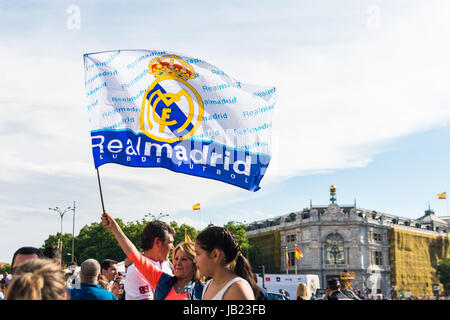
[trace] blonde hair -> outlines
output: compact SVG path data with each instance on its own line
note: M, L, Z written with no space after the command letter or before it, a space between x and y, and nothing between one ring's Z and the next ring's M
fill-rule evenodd
M16 269L8 288L6 296L6 300L64 300L66 297L66 285L63 272L59 266L49 259L42 259L36 258L25 262Z
M310 300L310 298L311 298L309 294L308 289L305 283L300 282L297 287L296 294L297 298L301 298L303 300Z
M181 250L189 259L193 261L196 256L194 247L194 243L190 242L181 242L174 248L173 252L173 256L174 258L178 250ZM196 282L204 280L203 277L201 277L199 272L194 262L194 274L193 281Z

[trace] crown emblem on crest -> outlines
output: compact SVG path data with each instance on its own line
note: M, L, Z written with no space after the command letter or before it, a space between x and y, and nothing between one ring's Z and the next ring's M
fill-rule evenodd
M190 64L186 62L180 57L176 55L172 54L173 55L165 55L152 59L149 64L149 73L154 75L157 78L164 75L175 76L187 81L188 79L192 79L196 78L195 70Z

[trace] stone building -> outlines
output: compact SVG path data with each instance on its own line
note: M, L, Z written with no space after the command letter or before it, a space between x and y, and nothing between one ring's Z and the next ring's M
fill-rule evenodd
M248 238L251 244L258 245L261 249L261 253L254 265L264 265L267 273L286 273L286 251L288 256L289 274L318 274L323 288L330 277L339 277L342 272L346 271L354 273L355 278L352 282L352 288L359 290L369 289L372 294L381 294L391 296L393 288L404 291L409 290L413 296L432 295L432 283L438 283L435 267L439 260L450 256L449 223L435 216L433 211L427 210L422 218L408 219L371 210L360 209L353 205L337 205L333 196L329 206L311 206L300 211L262 221L257 221L249 224L246 229ZM295 261L295 250L297 246L302 252L304 257Z

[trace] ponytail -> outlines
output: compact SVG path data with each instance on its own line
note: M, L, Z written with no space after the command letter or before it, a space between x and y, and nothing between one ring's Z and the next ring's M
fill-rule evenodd
M197 235L196 240L196 244L200 245L201 248L210 253L215 248L222 250L225 256L224 264L230 265L231 269L235 274L244 279L249 283L254 293L256 299L258 295L259 291L248 260L242 255L240 246L234 234L225 228L217 226L212 226L207 228Z
M17 268L8 288L6 295L6 300L60 300L64 299L66 290L64 276L63 272L60 267L50 260L37 258L26 261Z
M238 252L240 253L236 256L235 261L234 272L240 277L246 280L250 285L253 291L256 300L257 296L258 298L259 291L250 265L247 259L243 256L241 252Z

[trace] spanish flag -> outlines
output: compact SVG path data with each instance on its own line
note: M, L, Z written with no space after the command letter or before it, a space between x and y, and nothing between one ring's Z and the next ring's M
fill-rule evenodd
M191 241L187 232L186 230L185 233L185 242L186 242L190 243Z
M296 247L295 252L295 259L297 260L301 257L303 257L303 255L299 248Z
M444 193L438 194L438 199L446 199L446 192L442 192Z
M193 208L192 206L193 210L200 210L200 203L193 205Z
M289 268L289 258L287 250L286 251L286 270L290 269Z

